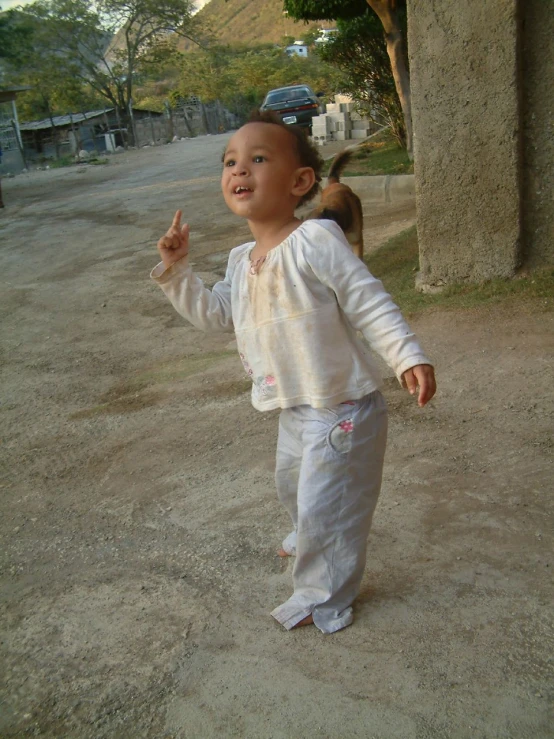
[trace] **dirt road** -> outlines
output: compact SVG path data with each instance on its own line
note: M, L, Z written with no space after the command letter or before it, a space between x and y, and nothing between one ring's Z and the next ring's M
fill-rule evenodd
M440 391L432 406L420 411L389 376L384 387L392 414L384 484L371 535L367 570L352 627L329 637L310 627L287 633L268 614L290 594L290 562L279 560L275 551L289 524L274 495L272 476L277 415L254 412L230 335L205 335L186 325L147 276L156 259L154 244L179 206L191 224L195 269L211 284L223 272L228 248L248 239L246 227L226 211L218 192L219 156L227 136L200 139L114 157L109 166L39 172L3 182L6 209L0 215L3 365L2 661L1 737L230 737L299 739L552 738L553 642L552 633L552 382L553 314L539 304L465 312L433 312L411 321L438 367ZM414 222L413 203L377 205L365 202L366 242L374 244Z

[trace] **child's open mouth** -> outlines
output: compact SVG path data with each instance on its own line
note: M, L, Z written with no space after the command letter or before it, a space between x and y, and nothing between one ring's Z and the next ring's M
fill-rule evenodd
M252 190L249 188L243 186L239 186L234 189L234 194L240 198L244 198L251 194Z

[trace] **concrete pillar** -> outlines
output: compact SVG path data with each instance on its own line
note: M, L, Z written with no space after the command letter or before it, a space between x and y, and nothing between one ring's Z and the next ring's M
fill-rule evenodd
M554 0L526 0L521 4L522 18L522 70L523 92L522 96L523 116L523 184L524 266L536 267L554 264Z
M459 281L479 281L499 276L512 277L521 260L521 140L519 86L519 24L516 0L408 0L408 38L411 78L418 237L420 246L420 283L423 289Z

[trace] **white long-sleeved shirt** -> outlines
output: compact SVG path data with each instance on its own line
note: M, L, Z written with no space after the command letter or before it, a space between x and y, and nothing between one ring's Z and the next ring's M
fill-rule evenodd
M381 382L380 374L369 349L355 332L361 332L373 350L379 353L392 368L399 379L406 370L418 364L430 364L399 310L381 283L353 253L338 225L329 220L309 220L304 222L279 245L270 250L258 273L252 273L250 259L253 242L241 245L230 252L225 278L209 290L193 272L186 256L166 270L162 262L150 273L180 314L199 329L235 332L239 353L246 371L253 383L252 402L255 408L262 411L306 404L316 408L332 406L347 400L358 400L378 388Z

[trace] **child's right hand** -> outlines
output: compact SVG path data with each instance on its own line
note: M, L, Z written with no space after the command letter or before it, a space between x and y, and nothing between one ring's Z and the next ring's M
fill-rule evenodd
M180 222L182 214L182 210L178 210L175 215L171 226L163 237L159 240L157 245L163 264L167 268L188 254L189 230L188 223L181 226Z

